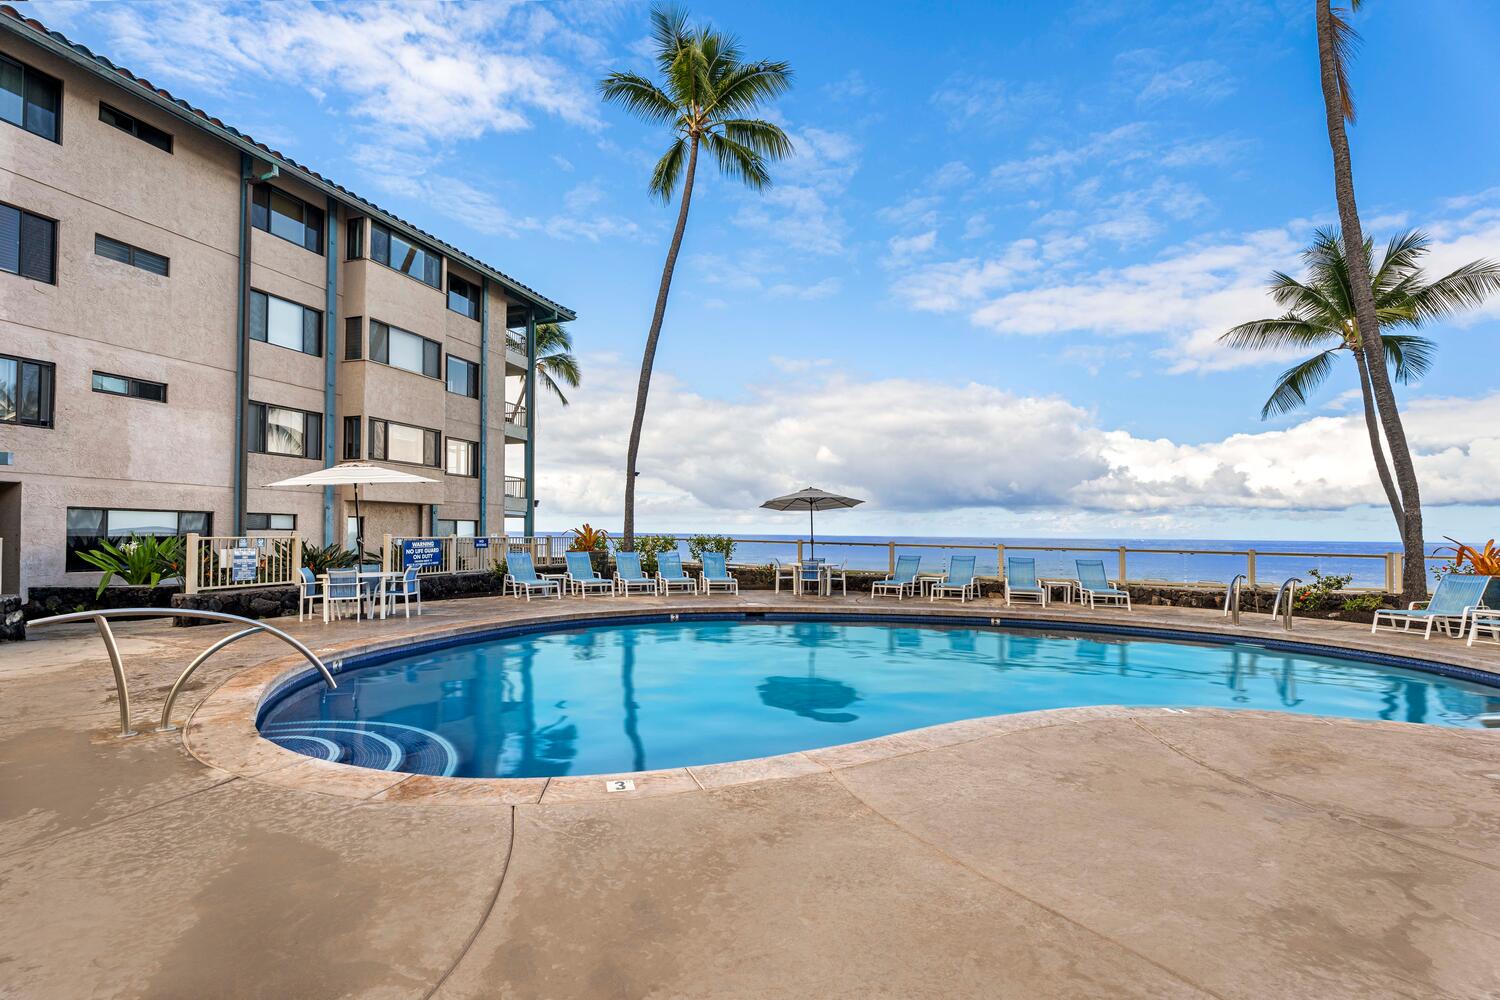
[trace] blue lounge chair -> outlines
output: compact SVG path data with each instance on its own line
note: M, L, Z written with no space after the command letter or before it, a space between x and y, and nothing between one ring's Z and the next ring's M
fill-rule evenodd
M1411 603L1407 609L1383 609L1375 612L1372 633L1380 629L1382 618L1388 619L1387 629L1410 631L1413 622L1426 622L1424 637L1429 640L1435 625L1449 636L1462 636L1474 611L1484 608L1483 599L1486 588L1493 577L1487 576L1449 574L1440 580L1429 601Z
M653 594L659 593L659 588L656 580L645 575L641 567L639 553L623 551L616 554L616 571L614 575L614 581L617 593L627 595L634 591L638 591Z
M940 598L957 599L961 602L978 598L978 585L974 578L976 556L950 556L949 566L945 579L932 584L930 601L935 601Z
M725 555L720 552L703 552L702 557L702 567L700 578L702 593L711 594L716 587L738 595L738 582L728 571Z
M570 551L565 554L567 569L565 579L570 591L578 593L586 599L587 593L591 591L613 594L615 589L613 581L605 579L594 570L589 552L580 551Z
M1094 559L1090 560L1075 559L1077 575L1075 582L1081 603L1087 603L1091 609L1096 607L1098 601L1121 604L1131 611L1131 602L1128 592L1118 587L1106 577L1103 560Z
M920 567L920 556L910 555L898 556L894 571L889 577L873 582L871 592L873 596L889 595L893 591L900 601L908 594L915 594L917 585L915 577Z
M1007 557L1004 590L1005 603L1009 606L1017 599L1032 600L1044 607L1047 605L1047 589L1039 583L1036 575L1034 558Z
M661 593L670 594L674 589L681 590L694 594L698 594L698 582L684 571L679 552L662 552L658 556L658 578Z
M546 596L555 596L560 599L562 595L561 586L559 580L540 578L535 570L532 554L524 552L512 552L507 557L507 574L504 588L519 596L523 591L528 602L534 592Z

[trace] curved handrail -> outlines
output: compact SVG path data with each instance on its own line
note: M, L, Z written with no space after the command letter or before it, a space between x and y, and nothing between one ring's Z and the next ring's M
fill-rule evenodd
M1240 625L1240 607L1241 585L1242 580L1248 582L1245 574L1239 574L1231 580L1226 591L1224 617L1231 617L1232 624Z
M169 712L182 686L190 675L212 655L238 639L262 632L276 636L294 648L319 671L330 688L338 688L333 676L321 659L299 640L277 628L248 618L223 612L183 608L121 608L69 613L36 619L27 624L32 627L89 620L94 621L106 646L115 678L121 718L121 737L137 735L131 728L129 693L119 650L108 622L109 618L148 618L163 617L196 618L214 621L245 624L251 627L219 640L192 662L178 678L169 692L159 730L171 730Z
M1283 619L1283 631L1292 631L1293 604L1297 585L1303 582L1300 578L1292 577L1284 581L1277 593L1271 614L1274 621L1280 612ZM1282 609L1282 596L1286 594L1286 603L1284 613Z

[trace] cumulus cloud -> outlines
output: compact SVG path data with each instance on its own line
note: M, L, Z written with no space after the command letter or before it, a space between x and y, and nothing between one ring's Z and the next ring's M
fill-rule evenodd
M840 376L817 360L777 360L789 381L750 389L739 399L702 397L665 373L654 382L641 454L640 517L648 525L714 518L742 524L764 497L812 483L869 499L871 509L920 513L997 509L1014 512L1047 511L1064 518L1090 512L1130 511L1148 517L1185 509L1259 511L1339 510L1383 502L1359 414L1317 415L1290 427L1193 444L1137 437L1124 430L1101 427L1091 411L1060 398L1020 395L983 383L951 384L912 379L858 380ZM631 373L590 360L590 386L570 407L547 414L539 483L551 517L600 518L620 509L621 462L633 399ZM1500 392L1483 397L1419 400L1408 404L1406 422L1428 504L1497 504L1492 484L1500 479Z
M859 166L860 147L849 135L831 130L808 128L788 133L794 145L794 155L774 167L775 184L767 191L749 195L733 221L739 226L773 236L780 247L811 254L830 255L842 252L848 228L836 204Z

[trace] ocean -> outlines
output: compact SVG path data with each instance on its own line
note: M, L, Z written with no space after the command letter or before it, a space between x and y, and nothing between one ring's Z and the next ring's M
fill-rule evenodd
M1353 587L1382 587L1386 579L1385 554L1401 550L1398 542L1346 542L1284 541L1257 539L1067 538L1056 539L943 536L870 536L818 535L815 554L851 569L886 570L890 563L890 543L894 542L896 555L919 554L924 571L945 568L951 555L974 555L979 576L997 575L998 545L1005 544L1007 556L1034 557L1039 577L1073 577L1075 558L1102 558L1109 577L1119 575L1119 547L1127 547L1126 576L1132 581L1207 582L1224 585L1237 574L1248 572L1246 550L1255 551L1255 577L1259 586L1277 585L1292 575L1307 581L1310 569L1325 575L1351 575ZM731 562L760 563L795 560L800 537L804 556L813 555L805 535L756 534L736 546ZM687 542L679 542L679 550L687 556ZM1163 550L1196 550L1192 554ZM1432 560L1428 566L1434 570L1440 563ZM567 538L566 532L549 534ZM1440 546L1429 544L1429 553Z

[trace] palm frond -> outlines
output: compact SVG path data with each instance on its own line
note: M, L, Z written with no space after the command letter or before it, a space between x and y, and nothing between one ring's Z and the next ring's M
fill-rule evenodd
M1412 292L1410 298L1412 308L1422 322L1445 317L1464 308L1476 308L1484 303L1487 297L1500 291L1500 262L1481 259L1466 264L1437 280Z
M702 136L703 147L713 156L721 171L725 175L742 181L753 189L760 190L770 185L770 177L763 157L752 149L724 135L709 131Z
M538 358L537 376L542 386L556 396L563 405L568 405L568 400L562 390L560 383L564 383L573 388L577 388L581 381L581 372L576 358L568 354L556 354Z
M601 97L605 102L618 104L647 122L663 124L672 122L680 116L680 110L674 101L651 81L636 74L615 72L610 74L598 83L598 87Z
M1407 384L1420 380L1430 371L1437 349L1436 343L1427 338L1410 334L1382 334L1382 340L1387 363L1397 381Z
M688 139L679 135L654 167L649 186L650 193L664 202L669 201L685 166L688 148Z
M1357 118L1347 70L1360 41L1360 36L1346 17L1346 13L1355 13L1359 8L1361 0L1350 0L1350 8L1347 12L1341 8L1331 8L1332 44L1334 53L1336 80L1345 120L1351 123Z
M1383 255L1379 268L1373 271L1372 283L1377 296L1383 291L1391 290L1420 269L1420 258L1428 252L1430 241L1426 234L1418 230L1410 230L1392 236Z
M1334 326L1342 320L1337 306L1328 300L1323 290L1313 285L1297 280L1282 272L1276 271L1272 275L1269 291L1276 304L1310 321L1316 320Z
M1238 325L1219 337L1219 341L1229 347L1250 350L1273 350L1291 347L1305 348L1319 345L1331 339L1342 341L1342 337L1337 330L1306 321L1293 313L1282 317L1257 320Z
M779 160L791 155L794 149L791 140L777 124L757 119L731 119L717 123L725 136L769 160Z
M650 10L651 37L655 47L655 60L659 70L664 74L668 73L679 52L690 44L692 39L687 27L688 15L685 9L672 5L657 5Z
M573 345L571 335L563 325L558 323L544 323L536 325L535 338L537 355L571 352Z
M714 95L705 105L705 113L723 119L738 117L785 93L791 87L792 73L788 62L763 60L755 63L738 65L729 68L722 79L716 81Z
M1339 347L1326 350L1286 370L1279 376L1274 390L1262 409L1261 414L1262 419L1287 413L1306 405L1309 395L1326 380L1332 371L1334 354L1343 348Z

